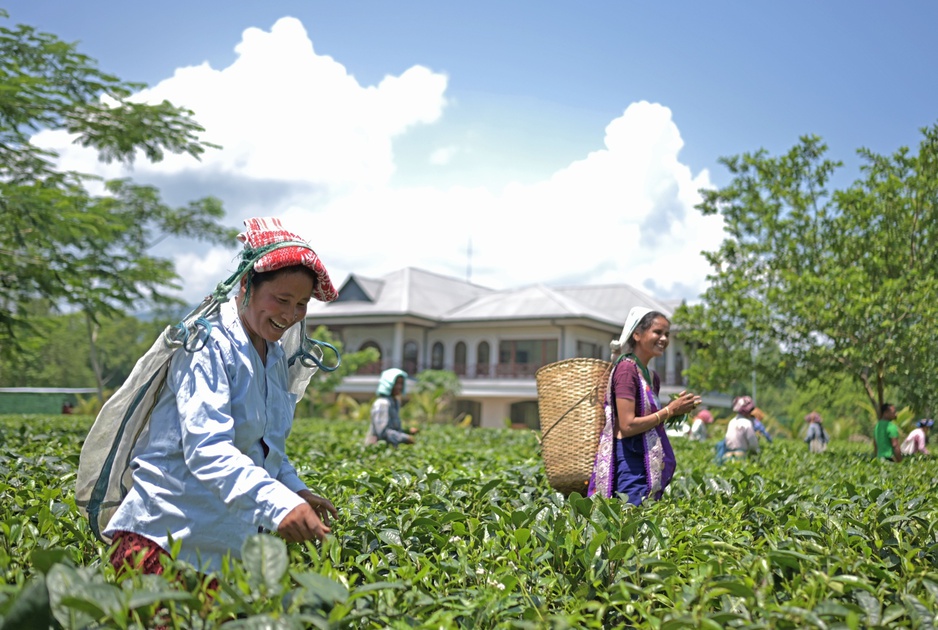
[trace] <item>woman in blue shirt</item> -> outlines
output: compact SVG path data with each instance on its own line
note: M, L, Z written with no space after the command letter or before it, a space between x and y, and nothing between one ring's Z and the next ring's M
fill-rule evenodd
M242 279L238 294L226 303L210 318L211 334L201 351L175 353L146 432L136 442L132 464L134 483L104 531L117 545L110 561L117 567L143 559L143 571L161 572L159 558L175 540L181 543L179 557L206 572L220 569L224 555L238 557L246 537L261 530L274 531L291 543L322 538L330 532L330 517L338 515L332 503L310 492L285 455L285 441L290 432L297 398L288 388L287 358L279 342L287 328L304 321L309 300L332 301L338 296L319 257L297 236L283 229L278 219L252 219L245 222L247 230L238 237L246 244L245 253L276 243L299 242L264 254Z

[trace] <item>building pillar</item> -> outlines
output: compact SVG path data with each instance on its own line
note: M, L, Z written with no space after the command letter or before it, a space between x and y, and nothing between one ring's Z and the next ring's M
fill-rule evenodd
M669 344L666 350L666 365L665 384L677 384L675 372L675 351L673 345Z
M401 368L403 364L404 322L397 322L394 324L392 350L392 365L384 367L394 367Z
M466 341L466 372L464 377L475 377L477 373L477 348L478 342L474 342ZM454 357L455 355L455 349L454 351Z
M499 361L499 343L497 338L492 338L489 342L490 346L489 365L489 372L490 378L499 378L496 372Z

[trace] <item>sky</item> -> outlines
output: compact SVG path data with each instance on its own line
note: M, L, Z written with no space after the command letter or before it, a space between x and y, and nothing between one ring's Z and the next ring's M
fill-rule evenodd
M405 267L415 267L496 289L628 283L660 299L697 301L711 272L701 252L716 250L724 237L721 217L700 215L701 190L725 186L731 178L719 159L763 149L776 156L808 134L819 135L829 147L828 157L844 162L833 183L842 188L861 176L857 148L889 155L904 146L917 147L923 127L938 124L938 37L938 3L927 0L888 3L868 0L763 2L499 1L456 2L273 0L263 2L76 0L0 0L12 24L25 23L74 43L109 73L148 86L133 98L186 106L206 130L202 139L219 145L200 160L174 155L158 164L104 165L63 132L42 131L33 142L60 152L62 167L158 185L166 202L179 206L208 195L221 198L231 227L252 216L275 216L312 244L338 286L352 273L373 279ZM157 253L173 258L184 281L180 296L194 305L236 267L237 248L211 247L186 239L162 243Z

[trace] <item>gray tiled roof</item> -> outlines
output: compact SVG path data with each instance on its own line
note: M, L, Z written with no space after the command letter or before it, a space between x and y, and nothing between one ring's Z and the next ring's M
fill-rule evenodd
M490 294L493 290L458 279L441 275L415 268L408 267L390 273L377 279L351 274L339 290L340 296L337 301L330 303L311 302L307 316L319 315L328 317L344 315L415 315L439 320L447 312L475 299L480 296ZM345 295L352 295L354 299L345 299ZM371 301L361 299L362 294Z
M470 283L460 279L441 275L415 268L403 268L379 278L368 278L352 273L341 287L339 300L327 304L316 302L310 304L308 317L325 317L367 315L414 315L447 322L563 318L584 318L615 325L622 324L632 306L644 306L671 315L674 308L626 284L567 287L552 287L537 285L498 291Z
M374 302L380 298L380 294L385 281L367 278L360 276L355 276L358 285L367 296Z
M636 306L641 306L661 312L670 318L673 314L675 308L672 304L657 299L627 284L584 286L557 288L556 291L609 316L617 323L624 323L630 309Z
M445 321L493 320L502 319L537 319L581 317L618 324L618 319L610 318L610 314L594 308L585 302L566 295L543 285L534 285L517 289L502 291L478 298L467 304L446 314Z

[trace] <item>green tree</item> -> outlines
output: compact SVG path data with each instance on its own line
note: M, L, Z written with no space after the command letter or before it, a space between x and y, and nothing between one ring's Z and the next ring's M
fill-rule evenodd
M304 398L308 401L307 413L313 417L318 417L324 413L326 406L326 401L347 376L355 374L361 367L375 362L380 358L378 352L375 348L367 348L361 351L344 353L342 342L326 326L318 326L311 334L311 338L334 345L341 355L341 364L337 370L330 372L323 370L318 371L308 387ZM327 365L335 361L331 352L326 350L324 359Z
M364 421L370 419L370 413L372 400L361 401L346 393L341 393L336 396L334 402L325 409L322 413L323 417L333 419L340 419Z
M63 310L77 310L84 314L92 368L102 394L105 374L97 353L101 318L147 305L178 302L168 292L178 287L178 277L171 261L151 254L150 247L167 236L184 236L211 242L233 242L236 231L218 224L224 213L218 199L205 198L176 209L162 203L157 189L121 180L105 182L105 195L91 195L85 185L96 178L88 174L61 170L56 165L57 154L34 145L32 137L39 130L64 130L74 136L74 143L97 150L100 160L132 163L139 154L156 163L168 152L187 154L197 159L210 145L198 138L203 129L192 117L192 112L165 101L157 105L135 102L131 96L144 85L126 82L99 70L95 61L77 51L75 46L28 26L0 27L0 236L0 344L14 346L18 334L30 327L26 306L41 297ZM0 20L9 17L0 10Z
M216 199L206 198L182 208L172 208L162 203L158 192L154 187L135 185L126 180L113 180L106 183L109 196L93 199L86 207L85 217L94 216L104 219L95 230L84 237L85 247L81 254L70 261L71 269L64 284L68 289L67 295L60 298L60 302L77 308L84 314L90 351L89 357L102 400L105 380L104 367L98 355L98 347L102 338L99 318L114 317L125 309L138 308L142 305L164 307L183 302L166 291L180 288L179 277L171 260L152 255L149 250L157 242L169 236L198 238L210 242L231 243L235 241L236 231L216 223L225 214Z
M772 383L759 387L759 407L772 413L779 424L785 427L790 436L797 439L803 438L807 428L803 419L810 411L817 411L823 417L825 429L831 437L838 439L860 436L872 438L876 415L860 381L848 373L835 373L826 376L822 379L790 378L779 384Z
M840 164L825 158L826 146L816 137L803 137L798 145L782 156L772 158L764 150L721 160L734 179L722 189L702 191L705 200L697 207L705 214L723 216L727 236L717 251L704 253L713 269L702 303L679 308L674 320L690 345L694 360L687 374L696 386L711 389L738 388L747 381L752 371L774 383L791 377L798 386L813 381L835 387L840 374L847 374L861 386L872 408L879 408L889 389L920 412L934 409L938 372L933 350L938 342L938 332L933 323L938 315L938 275L938 126L922 130L923 137L916 155L904 147L888 157L860 149L862 177L845 190L829 191L830 178Z
M56 314L35 304L30 310L31 329L22 331L18 337L19 345L17 352L4 353L0 358L0 386L9 387L27 386L40 387L94 387L97 381L91 366L89 345L82 343L86 337L86 321L84 313ZM138 359L148 349L170 320L158 319L147 321L129 315L120 314L100 319L100 341L97 348L104 389L116 389L126 379Z
M423 370L417 374L415 383L411 389L406 403L401 409L402 417L422 422L441 422L453 419L452 411L456 398L461 390L459 379L454 372L446 370Z

